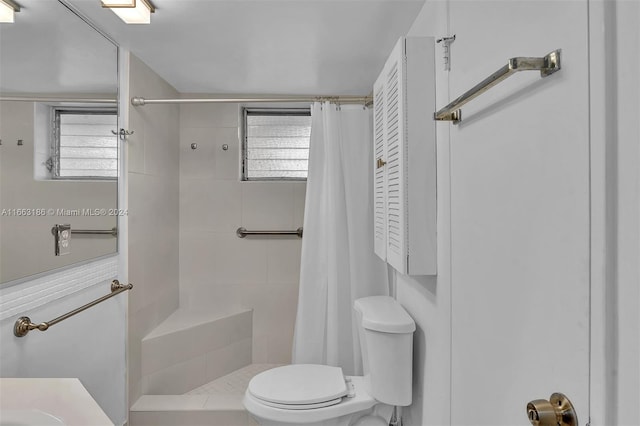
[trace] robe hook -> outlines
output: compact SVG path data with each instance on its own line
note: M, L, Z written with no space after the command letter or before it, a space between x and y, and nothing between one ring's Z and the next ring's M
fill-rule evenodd
M110 132L115 135L119 135L119 137L122 141L126 141L127 136L134 134L134 131L130 131L126 130L123 128L122 128L118 131L120 132L117 132L113 130Z

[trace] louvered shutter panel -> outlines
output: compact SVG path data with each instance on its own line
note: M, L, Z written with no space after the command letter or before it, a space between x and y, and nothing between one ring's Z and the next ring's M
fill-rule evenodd
M385 141L386 137L385 132L385 99L384 82L379 79L374 86L374 148L373 152L374 192L374 250L377 255L384 260L386 260L386 236L387 232L386 223L386 177L385 168L378 163L386 158Z
M386 110L386 149L387 157L386 161L387 209L387 260L390 265L403 272L406 268L405 202L404 155L404 121L403 58L404 54L403 43L398 43L392 53L386 68L386 100L385 104Z
M418 37L414 38L401 38L393 50L374 86L374 229L375 253L401 273L413 275L435 275L437 267L436 244L436 163L434 110L435 98L434 39Z

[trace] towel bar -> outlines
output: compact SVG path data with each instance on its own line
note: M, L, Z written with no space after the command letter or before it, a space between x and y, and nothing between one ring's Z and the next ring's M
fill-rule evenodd
M79 313L100 303L125 291L133 289L133 284L120 284L118 280L113 280L111 286L111 293L56 318L50 321L37 324L32 323L29 317L25 316L19 318L14 325L14 335L17 337L23 337L27 335L29 331L36 329L41 331L45 331L54 325Z
M541 58L531 57L517 57L509 59L508 63L446 106L438 111L434 115L434 119L440 121L451 121L455 124L459 123L462 119L460 108L467 103L517 72L522 71L540 71L542 78L546 77L561 69L561 50L558 49Z

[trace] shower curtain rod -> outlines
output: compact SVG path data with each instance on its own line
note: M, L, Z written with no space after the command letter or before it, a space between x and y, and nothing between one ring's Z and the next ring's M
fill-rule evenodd
M117 100L113 98L106 98L102 99L98 98L67 98L45 97L0 97L0 101L9 101L32 102L63 102L86 103L117 103Z
M372 96L276 96L272 97L262 97L248 98L238 97L226 98L222 97L208 98L194 98L172 99L148 99L141 97L132 97L131 104L135 106L142 106L150 104L191 103L240 103L247 102L251 103L266 102L322 102L326 101L344 104L361 104L370 105L373 101Z

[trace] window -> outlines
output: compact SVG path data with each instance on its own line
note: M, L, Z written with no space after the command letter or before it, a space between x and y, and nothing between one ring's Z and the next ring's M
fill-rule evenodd
M306 180L307 176L311 122L310 109L244 109L244 130L242 180Z
M111 132L117 130L117 111L113 109L70 109L53 107L53 123L52 154L47 162L47 166L53 178L64 179L117 179L117 171L118 137Z

